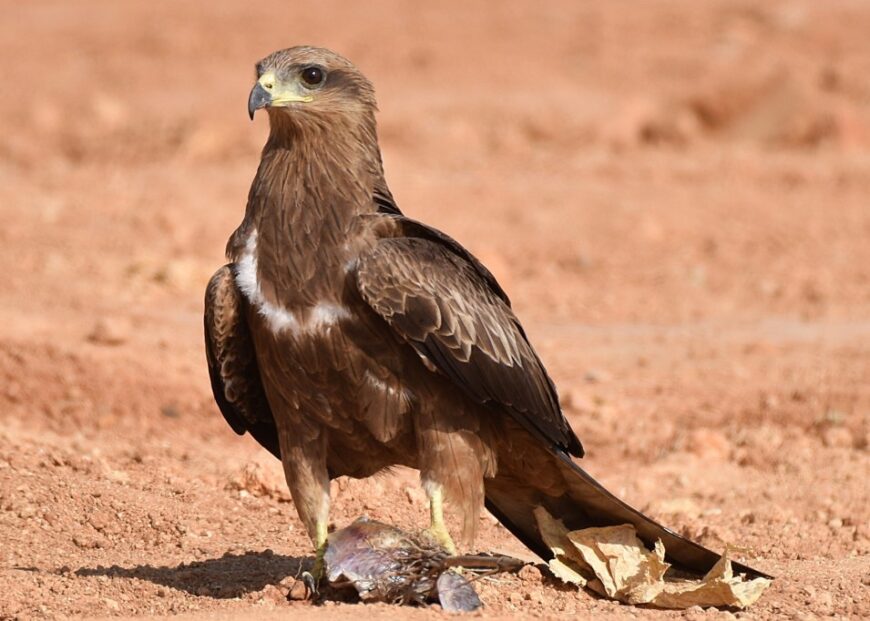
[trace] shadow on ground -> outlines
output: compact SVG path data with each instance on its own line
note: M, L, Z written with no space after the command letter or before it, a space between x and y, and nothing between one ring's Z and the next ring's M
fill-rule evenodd
M128 568L116 566L88 568L84 567L75 571L75 575L84 577L99 576L145 580L157 584L197 595L221 599L241 597L248 593L260 591L269 584L276 584L288 576L298 576L313 563L313 558L283 556L267 551L237 555L228 553L219 558L180 564L174 567L159 567L143 565Z

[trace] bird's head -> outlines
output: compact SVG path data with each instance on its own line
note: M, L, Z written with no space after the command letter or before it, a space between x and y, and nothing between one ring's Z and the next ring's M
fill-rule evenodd
M248 113L252 119L257 109L266 108L273 126L285 120L292 120L294 125L305 123L323 125L325 120L341 116L348 123L369 121L373 116L376 106L372 85L353 64L341 56L327 49L303 46L276 51L256 64L257 81L250 93L248 104Z

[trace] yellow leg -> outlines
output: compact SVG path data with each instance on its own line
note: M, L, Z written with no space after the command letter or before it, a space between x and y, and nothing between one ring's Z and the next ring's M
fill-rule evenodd
M447 529L444 521L443 504L443 496L442 489L437 486L431 490L429 495L430 507L430 524L429 531L433 538L451 555L455 555L457 550L455 545Z
M318 584L323 577L325 571L324 556L327 548L328 526L327 520L318 520L316 524L315 546L316 550L315 561L313 569L313 577Z
M321 581L325 575L325 567L324 558L327 547L328 527L328 520L324 519L316 521L314 542L316 550L314 565L311 572L306 571L302 573L301 577L308 590L308 597L313 599L317 597L319 593L319 586Z

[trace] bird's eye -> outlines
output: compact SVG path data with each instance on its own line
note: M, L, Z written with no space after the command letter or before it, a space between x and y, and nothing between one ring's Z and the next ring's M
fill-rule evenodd
M315 87L321 85L325 79L325 73L321 68L314 66L310 66L303 69L301 75L303 82L310 87Z

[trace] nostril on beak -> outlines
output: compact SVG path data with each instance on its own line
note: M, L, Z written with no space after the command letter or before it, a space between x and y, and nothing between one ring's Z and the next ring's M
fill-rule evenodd
M263 85L265 89L270 90L273 88L273 84L271 83L266 83Z

